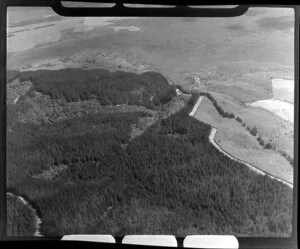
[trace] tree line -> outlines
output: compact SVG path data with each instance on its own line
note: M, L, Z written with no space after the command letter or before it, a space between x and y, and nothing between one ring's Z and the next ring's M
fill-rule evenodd
M219 105L217 101L212 95L213 94L211 94L207 92L201 92L200 95L205 96L212 102L214 106L217 110L220 115L225 118L230 118L232 119L236 116L233 113L224 111L224 109Z
M153 109L158 106L167 103L176 95L175 86L169 85L167 79L159 73L153 72L146 72L142 74L129 73L119 71L115 72L111 72L107 70L97 69L86 70L67 68L69 69L28 71L22 72L18 75L21 81L25 81L29 80L33 82L33 86L35 90L47 95L54 99L64 99L69 102L73 102L93 99L97 99L103 105L116 105L120 104L137 105L141 105ZM11 79L15 76L14 72L10 72L8 77Z

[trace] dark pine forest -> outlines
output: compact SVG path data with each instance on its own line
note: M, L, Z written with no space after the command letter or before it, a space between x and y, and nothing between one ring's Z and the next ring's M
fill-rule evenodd
M21 81L25 81L29 80L33 82L35 90L47 95L56 100L63 98L69 102L73 102L94 99L98 100L103 105L115 105L119 104L140 105L153 109L157 106L168 102L176 95L175 88L169 85L167 79L160 74L155 72L147 72L139 75L137 74L118 71L113 73L109 71L100 69L87 70L73 69L63 69L54 71L48 70L31 71L23 72L19 75ZM18 74L14 70L9 73L9 79L16 78Z
M193 94L185 108L164 119L159 119L141 135L131 139L131 126L150 114L142 112L127 112L99 113L57 121L50 124L44 123L40 125L9 120L14 130L7 133L7 159L8 189L28 199L36 208L43 221L41 233L45 235L57 235L83 233L111 234L115 236L123 236L127 234L172 234L178 236L185 236L189 234L233 234L239 236L275 236L290 235L292 218L292 190L280 183L265 176L257 175L241 164L226 157L211 145L208 138L211 127L188 115L198 98L198 94ZM35 90L50 96L55 100L65 99L70 102L91 99L96 99L105 105L115 105L124 103L144 106L153 110L170 101L175 95L175 88L169 85L166 79L158 73L150 72L139 75L121 72L111 73L104 70L92 70L88 72L77 69L67 69L56 71L42 71L23 73L13 77L20 77L21 81L32 80ZM48 179L39 176L44 172L63 166L63 170Z

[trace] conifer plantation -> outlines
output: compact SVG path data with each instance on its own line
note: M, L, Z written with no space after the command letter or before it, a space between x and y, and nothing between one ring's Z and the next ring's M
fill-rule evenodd
M127 234L172 234L178 236L185 236L189 234L232 234L238 236L288 236L292 229L292 190L285 185L266 176L258 175L243 165L230 159L221 153L209 142L210 126L199 121L188 115L200 95L193 94L185 107L166 118L160 118L139 136L131 137L132 126L138 124L139 120L152 116L145 112L126 112L98 113L40 124L18 121L11 112L8 121L13 130L7 133L7 176L8 190L25 197L33 204L41 215L42 223L41 234L53 236L68 234L111 234L115 236L123 236ZM113 73L103 70L62 69L57 71L12 72L11 78L19 77L21 81L32 81L34 91L50 96L52 100L72 102L95 99L104 106L125 104L145 107L155 111L164 104L169 103L176 94L175 89L160 73L150 72L138 75L133 73L117 72ZM20 219L30 220L30 214ZM14 212L19 212L16 204L13 208ZM46 177L45 172L53 172Z

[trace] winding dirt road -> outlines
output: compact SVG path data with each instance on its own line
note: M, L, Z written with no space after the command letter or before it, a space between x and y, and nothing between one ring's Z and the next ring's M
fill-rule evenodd
M38 215L36 210L32 207L28 201L27 201L22 197L9 192L8 191L7 195L16 197L19 200L24 204L22 205L26 205L33 211L35 219L35 226L36 230L34 234L32 235L35 236L43 236L40 232L40 228L42 221Z
M238 162L243 164L253 171L257 173L262 175L266 175L271 178L280 182L290 187L291 188L293 188L293 184L290 183L280 178L270 174L246 162L234 157L224 150L216 143L215 139L214 139L217 132L217 128L213 127L212 126L211 132L209 136L209 140L213 145L216 148L222 153L231 159ZM198 109L201 102L203 98L203 96L200 96L193 109L189 114L189 116L193 116L194 118L194 115Z
M200 104L201 104L202 99L203 101L203 96L200 96L193 108L191 112L190 111L189 116L194 116L194 115L198 109Z

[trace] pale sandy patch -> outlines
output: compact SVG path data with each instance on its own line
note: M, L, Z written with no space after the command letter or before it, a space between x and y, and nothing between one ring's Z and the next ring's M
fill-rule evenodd
M290 103L283 101L275 99L269 99L265 100L260 100L246 105L249 105L255 107L260 107L274 113L283 119L292 123L294 123L294 105Z
M276 78L272 79L273 94L275 99L286 101L290 103L294 103L294 80L289 79L285 79Z

